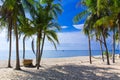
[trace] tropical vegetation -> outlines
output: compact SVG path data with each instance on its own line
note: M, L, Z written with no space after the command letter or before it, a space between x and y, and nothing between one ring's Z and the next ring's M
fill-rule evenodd
M3 3L1 7L1 14L0 21L3 27L8 29L8 33L9 49L9 54L8 67L11 67L11 55L12 41L12 37L13 31L16 39L16 65L15 69L19 70L21 69L20 67L19 50L19 38L22 38L21 34L22 35L24 36L23 39L23 59L25 59L25 39L28 38L35 38L36 42L36 53L34 50L34 45L33 47L34 42L32 40L32 49L34 52L36 56L36 66L38 70L40 66L41 56L42 58L43 49L44 45L45 37L54 44L54 45L56 49L56 43L59 43L56 32L58 30L60 30L60 27L57 21L57 16L62 13L62 8L59 0L54 1L54 0L19 0L2 0ZM27 14L31 14L30 15L28 18Z
M102 58L104 62L103 50L103 46L102 48L103 44L105 49L107 59L107 63L108 65L110 64L109 57L109 51L107 45L106 39L109 37L111 37L111 32L113 35L113 54L112 52L113 56L112 55L113 59L113 64L115 61L115 43L116 45L115 41L118 39L120 40L120 30L119 26L120 28L120 1L118 0L82 0L78 3L86 8L84 9L86 10L84 10L75 16L74 21L75 22L79 22L82 18L86 17L86 18L83 29L85 34L88 35L89 47L90 59L90 63L92 63L91 58L91 49L90 45L91 47L90 40L90 34L94 34L96 38L96 40L100 42L101 50L102 54ZM114 36L116 35L119 35L119 36ZM115 37L119 37L117 38Z
M9 42L9 50L8 67L12 68L11 64L12 44L12 38L14 35L16 42L16 44L12 46L16 46L16 64L15 69L17 70L21 70L20 66L19 49L19 38L22 38L23 40L23 59L26 59L25 54L25 42L26 38L30 39L31 38L32 39L31 44L34 55L35 53L36 59L36 63L35 67L38 69L39 69L43 52L45 40L46 38L51 42L52 42L56 49L56 44L59 44L59 41L56 32L60 30L60 26L57 21L58 17L62 12L62 7L60 1L61 0L1 0L3 4L0 7L0 17L1 29L7 29L7 39ZM115 48L117 40L119 43L120 41L120 1L118 0L79 0L81 1L77 4L83 5L81 6L85 9L74 17L74 22L76 23L78 22L84 18L86 18L83 29L84 34L87 35L88 39L89 56L90 64L92 64L92 55L91 40L94 36L97 42L98 41L100 45L100 48L103 62L105 59L107 60L107 64L110 65L110 56L111 58L107 44L107 38L112 37L113 42L112 46L113 50L112 55L112 60L114 64L115 62ZM106 58L105 57L104 55L106 55ZM36 46L33 45L36 44ZM29 18L28 16L29 13Z

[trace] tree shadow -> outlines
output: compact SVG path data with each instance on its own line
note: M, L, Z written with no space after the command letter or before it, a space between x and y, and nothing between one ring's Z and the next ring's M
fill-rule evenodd
M75 65L67 65L59 66L58 65L45 69L44 67L39 70L36 70L36 69L32 71L28 69L22 70L22 72L26 73L26 76L19 76L26 80L29 80L27 79L32 80L120 80L120 77L117 75L120 75L120 73L112 73L108 70L115 69L113 68L103 68L91 66L79 65L81 66Z

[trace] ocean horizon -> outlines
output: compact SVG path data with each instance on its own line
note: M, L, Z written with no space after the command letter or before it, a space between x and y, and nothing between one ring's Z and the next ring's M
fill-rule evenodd
M85 56L89 56L89 51L87 50L44 50L43 53L42 58L61 58L70 57ZM30 50L26 50L25 58L28 59L35 59L36 58L34 53ZM3 51L0 51L1 56L0 54L0 60L7 60L9 55L9 52L7 51L1 50ZM92 50L92 56L94 56L101 55L101 51L99 50ZM16 59L16 56L15 51L12 51L11 59L14 60ZM22 50L19 51L20 57L20 59L23 59L23 54ZM117 51L116 49L115 54L119 54L120 52L118 49ZM109 50L110 53L112 53L112 50Z

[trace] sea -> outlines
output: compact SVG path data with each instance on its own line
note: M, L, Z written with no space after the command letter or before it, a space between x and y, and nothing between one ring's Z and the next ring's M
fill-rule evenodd
M89 51L87 50L44 50L43 53L42 58L62 58L69 57L84 56L89 56ZM25 58L28 59L35 59L35 54L30 50L26 50L25 54ZM0 60L7 60L9 55L9 52L7 51L0 51ZM101 55L101 51L99 50L92 50L92 56L94 56ZM16 52L14 51L12 51L11 59L14 60L16 59ZM23 59L23 53L21 49L19 52L20 59ZM116 50L115 53L115 54L119 54L120 52L120 50ZM112 50L109 50L110 53L112 53Z

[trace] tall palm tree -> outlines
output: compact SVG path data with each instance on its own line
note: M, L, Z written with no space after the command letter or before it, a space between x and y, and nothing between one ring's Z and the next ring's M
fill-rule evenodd
M115 63L115 29L113 29L113 63Z
M104 56L103 51L102 42L101 43L102 40L102 36L100 36L101 38L100 39L101 41L99 41L101 50L102 55L102 59L104 63Z
M11 46L12 42L12 37L11 39L12 35L12 27L13 29L12 25L13 27L12 17L12 13L9 11L7 11L5 2L3 2L3 5L1 7L1 21L4 22L8 23L8 33L9 47L9 56L8 63L8 67L11 68L11 47L12 45Z
M41 62L42 54L43 54L44 42L45 42L45 35L50 42L52 42L56 50L56 43L59 44L59 41L57 37L57 35L55 31L57 29L57 30L61 30L59 29L60 26L57 24L52 23L48 25L48 27L46 27L47 29L44 29L44 32L43 32L42 45L41 45L41 55L40 55L40 62ZM51 28L52 28L52 31ZM50 26L52 26L50 27ZM55 29L55 28L57 28ZM57 42L55 43L55 42Z
M119 7L120 9L119 3L120 5L120 1L118 0L114 0L104 1L98 0L98 8L99 10L98 14L101 12L107 13L104 17L99 20L100 21L101 19L101 23L99 24L105 24L108 28L108 25L110 29L112 29L114 34L113 35L113 64L115 61L115 39L114 35L115 33L115 29L116 25L115 25L117 20L118 22L119 20L118 16L119 16L120 11ZM120 32L119 28L118 26L118 29Z
M95 0L91 2L91 0L83 0L79 3L83 3L81 4L88 7L88 8L78 14L74 17L74 22L78 22L79 21L84 17L86 16L86 21L85 21L83 29L85 34L88 36L89 50L89 54L90 64L92 64L91 57L92 56L91 53L91 45L90 41L91 43L90 39L91 41L90 36L93 30L93 25L97 18L96 14L95 13L96 11L94 7L96 6L96 1Z
M25 59L25 44L26 34L23 38L23 59Z
M92 63L92 58L91 60L92 55L91 50L91 42L90 33L88 29L86 28L84 28L84 33L88 36L88 40L89 50L89 60L91 65Z
M41 56L42 58L44 44L45 38L46 35L49 41L50 40L54 45L56 49L56 46L54 42L55 40L58 44L59 43L56 33L54 30L51 30L52 27L52 29L57 28L55 29L60 30L60 25L59 27L58 23L56 23L58 15L62 13L62 8L60 2L59 4L59 0L58 3L53 4L53 1L55 0L48 0L50 1L44 0L40 2L42 3L40 4L46 4L49 6L46 6L46 10L47 16L48 19L46 20L47 24L46 22L47 26L44 27L43 32L43 39L41 49L41 53L40 60L41 62ZM53 37L54 40L52 40ZM49 29L50 27L50 31Z
M47 27L50 27L46 25L49 25L50 22L53 21L57 16L58 13L61 13L61 5L60 4L53 4L54 2L53 2L54 0L49 0L49 1L48 0L44 0L40 2L44 4L44 3L48 5L45 7L45 12L42 12L45 13L46 17L45 17L46 19L45 19L45 24L43 24L43 28L42 28L42 31L45 33L43 35L44 38L43 38L43 43L42 44L44 44L44 40L45 40L45 35L47 35L48 32L49 32L49 35L53 37L54 40L56 40L58 42L58 40L56 34L55 34L55 31L52 30L48 30L48 28ZM41 48L42 49L41 52L39 53L39 55L38 55L38 64L37 64L37 69L39 69L40 61L41 61L42 53L41 52L43 51L43 47L44 45L42 45L42 48ZM48 40L52 41L52 42L55 42L51 39L51 37L48 36ZM52 25L55 26L55 25ZM38 52L39 52L39 49ZM47 30L48 30L48 31Z
M102 1L103 0L96 0L98 1L94 0L82 0L82 4L88 8L86 9L75 17L75 21L79 21L83 16L88 16L92 14L95 15L91 17L93 17L93 22L91 26L93 26L93 30L92 28L93 31L97 29L95 28L98 27L102 28L101 32L103 37L103 42L106 49L107 62L108 66L110 64L109 61L108 48L107 47L106 40L107 36L106 38L107 32L109 29L105 27L107 26L103 23L106 23L105 19L104 21L103 19L107 16L111 15L109 14L110 12L108 8L107 10L108 2L106 0ZM101 18L102 20L100 21ZM95 16L97 17L94 17ZM98 30L97 31L98 33Z
M20 0L11 0L13 1L9 0L5 0L2 6L3 8L3 10L5 14L4 16L1 16L5 19L7 19L11 21L12 22L8 22L8 24L12 25L10 27L11 30L12 28L11 27L13 26L14 31L16 39L16 65L15 69L20 70L19 54L19 49L18 45L19 47L18 36L18 31L17 27L18 23L18 16L20 15L24 15L23 8ZM11 52L10 55L11 57ZM10 62L10 57L9 60ZM11 34L11 31L10 32Z
M56 9L60 10L59 9L60 5L59 3L57 8L56 4L55 4L52 6L48 4L53 4L53 0L47 0L49 1L45 0L47 1L43 0L40 0L42 1L40 2L45 4L44 7L41 3L40 5L39 2L35 1L35 3L32 3L28 1L25 1L27 7L31 8L33 10L29 10L31 13L30 12L31 16L32 19L26 22L30 22L32 23L28 26L27 26L20 28L24 31L23 32L27 33L31 33L27 31L28 29L32 31L33 35L36 35L37 40L36 43L36 49L37 47L36 52L36 61L37 69L39 69L40 63L41 49L40 51L41 42L43 33L44 31L45 33L44 28L49 29L47 28L49 23L51 22L49 21L53 21L56 16L56 15L53 14L56 14ZM55 16L53 18L52 14L53 15ZM46 32L45 35L47 35ZM51 40L53 39L48 39ZM53 8L55 9L52 9Z
M91 50L91 36L90 36L92 32L92 25L93 21L92 23L93 15L91 14L87 19L84 25L84 26L83 30L86 35L88 36L88 40L89 50L89 56L90 64L92 64L92 60L91 59L92 55Z

